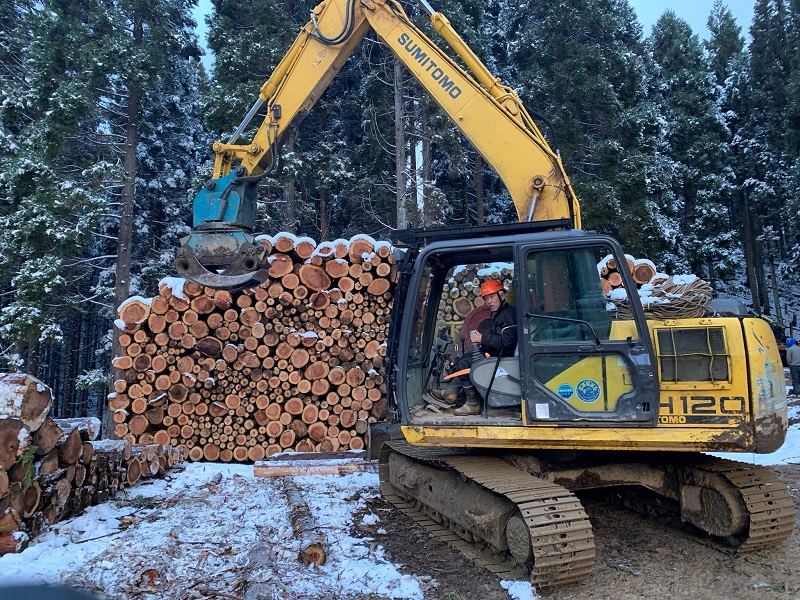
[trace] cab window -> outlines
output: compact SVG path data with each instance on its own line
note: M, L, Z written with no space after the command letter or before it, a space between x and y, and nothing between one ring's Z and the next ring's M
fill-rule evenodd
M588 247L535 251L529 252L526 258L526 288L530 295L531 319L531 342L549 342L592 341L596 337L602 341L616 338L612 333L612 323L616 315L615 306L609 302L602 289L598 267L599 261L610 253L610 248L602 245ZM631 333L626 328L626 337ZM633 327L633 337L637 336Z

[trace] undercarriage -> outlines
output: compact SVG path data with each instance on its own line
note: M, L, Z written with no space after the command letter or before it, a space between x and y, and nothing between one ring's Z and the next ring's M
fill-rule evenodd
M779 544L791 535L794 524L794 505L786 486L767 468L699 454L665 453L641 453L543 454L416 447L401 441L384 444L379 461L382 494L427 529L503 579L528 579L537 590L545 590L581 581L590 575L596 554L591 524L577 495L592 490L605 490L608 499L639 512L688 525L722 544L744 552L765 549Z

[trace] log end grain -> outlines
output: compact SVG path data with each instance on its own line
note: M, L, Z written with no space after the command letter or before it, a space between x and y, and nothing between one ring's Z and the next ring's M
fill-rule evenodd
M306 288L316 292L330 288L332 281L325 269L311 264L305 264L300 267L299 272L300 281Z
M327 560L327 553L322 544L315 542L305 547L300 553L299 559L305 567L312 564L319 566L324 565Z
M118 310L119 318L124 322L126 329L140 324L146 321L150 315L151 309L150 303L143 298L137 297L132 297L122 304Z

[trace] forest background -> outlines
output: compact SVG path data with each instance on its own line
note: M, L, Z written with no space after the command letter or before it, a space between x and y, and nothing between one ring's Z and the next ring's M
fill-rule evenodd
M55 389L54 416L104 416L114 338L115 307L131 295L153 296L160 278L173 274L172 259L180 237L189 233L192 197L211 173L211 142L229 137L308 16L312 3L298 0L212 0L207 45L215 60L209 74L204 67L192 16L196 0L19 0L0 4L0 370L18 369L38 376ZM747 36L722 0L716 0L707 22L709 34L704 41L671 11L665 11L646 37L628 0L437 0L436 4L490 69L516 90L554 148L559 150L581 201L585 227L614 235L635 258L650 258L667 274L693 273L709 281L722 294L742 299L754 313L775 316L800 298L779 299L776 282L796 281L799 272L800 180L800 0L757 0ZM365 40L300 127L288 136L281 175L262 184L260 232L289 231L321 241L362 233L389 240L392 227L515 222L516 212L501 182L374 35ZM407 12L436 41L417 5L408 3Z

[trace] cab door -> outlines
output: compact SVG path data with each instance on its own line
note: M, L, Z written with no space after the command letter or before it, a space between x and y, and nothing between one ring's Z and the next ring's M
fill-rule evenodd
M525 424L573 424L605 422L655 427L658 414L658 387L654 366L654 355L635 285L627 268L620 269L623 285L613 292L616 301L612 304L601 287L598 263L611 257L617 265L627 265L625 257L615 240L604 236L587 236L582 239L549 240L546 244L523 244L518 247L517 263L520 267L517 307L521 327L520 346ZM623 315L619 307L627 297L627 307ZM629 290L635 291L631 302Z

